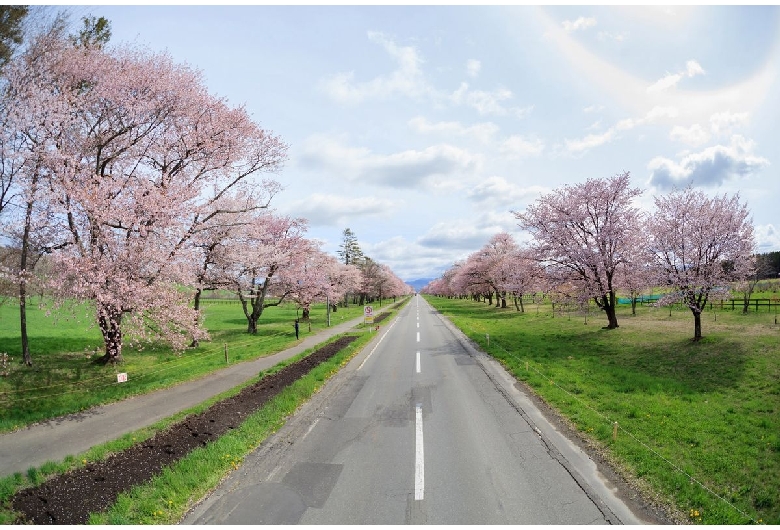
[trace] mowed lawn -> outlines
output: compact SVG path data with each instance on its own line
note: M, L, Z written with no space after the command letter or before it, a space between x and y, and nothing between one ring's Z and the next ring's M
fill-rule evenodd
M116 366L102 366L92 362L104 353L101 334L93 322L94 314L87 305L62 308L49 317L45 308L39 308L37 297L28 304L28 330L33 367L21 365L21 350L18 306L13 299L0 306L0 428L0 432L5 432L33 422L87 409L96 405L147 392L199 377L226 366L225 349L230 364L272 354L296 345L293 322L301 313L293 303L267 308L261 317L257 335L246 334L246 321L239 303L228 301L207 301L202 304L204 323L211 336L211 340L177 354L164 345L132 346L128 338L123 349L124 362ZM311 332L307 321L300 324L300 340L326 327L327 323L325 304L314 305L311 314ZM363 306L352 305L331 314L331 325L362 316ZM117 373L127 373L127 382L117 382ZM3 363L3 352L7 360Z
M606 318L597 311L552 314L551 306L527 303L523 314L513 308L499 309L474 301L427 297L434 307L450 318L456 325L569 420L572 425L639 484L673 507L679 522L718 524L780 524L780 330L775 309L749 312L710 310L703 316L703 341L693 343L693 318L688 309L639 307L633 317L629 306L619 308L619 330L605 330ZM617 438L613 440L614 422L618 423Z

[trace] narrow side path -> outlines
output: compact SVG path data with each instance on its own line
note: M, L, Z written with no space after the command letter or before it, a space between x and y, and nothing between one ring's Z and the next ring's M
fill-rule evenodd
M31 467L38 467L48 461L60 461L67 456L81 453L96 445L114 440L127 433L155 423L180 411L191 407L256 377L258 373L321 343L337 334L347 332L362 322L364 318L360 317L342 323L308 336L296 346L269 356L232 365L201 378L147 394L132 397L122 401L101 406L82 412L42 422L17 431L0 435L0 476L7 476L17 472L25 472Z

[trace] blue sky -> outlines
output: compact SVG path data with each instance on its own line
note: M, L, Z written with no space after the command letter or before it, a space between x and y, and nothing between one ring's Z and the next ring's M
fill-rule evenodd
M645 190L639 205L651 210L653 195L692 183L710 194L739 192L752 211L759 251L780 250L780 164L777 135L780 112L780 7L726 7L494 6L139 6L77 6L72 14L104 16L111 21L113 44L130 43L169 53L176 60L201 70L210 90L235 105L244 105L258 122L290 143L290 159L278 179L286 189L272 201L278 212L310 219L309 237L323 240L327 251L336 252L344 227L353 229L366 255L387 264L404 280L434 277L486 243L493 234L504 230L525 241L511 210L522 210L544 192L563 185L630 171L633 185Z

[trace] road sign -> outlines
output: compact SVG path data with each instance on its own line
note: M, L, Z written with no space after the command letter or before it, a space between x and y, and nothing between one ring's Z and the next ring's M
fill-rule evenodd
M373 307L371 306L364 306L364 320L366 324L373 323L374 319Z

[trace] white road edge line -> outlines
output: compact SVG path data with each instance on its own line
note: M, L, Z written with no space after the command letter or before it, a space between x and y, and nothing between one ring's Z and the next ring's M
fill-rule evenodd
M417 351L416 356L416 372L419 373L420 373L421 369L420 362L420 353L421 352Z
M416 404L416 444L415 479L415 500L423 500L424 494L424 451L423 436L422 413L422 408L421 404Z
M420 333L418 330L417 335L417 342L420 342Z
M362 368L365 363L371 356L377 348L384 338L395 324L398 320L394 320L392 324L387 329L383 335L382 335L377 343L368 355L361 363L357 369L358 371Z

